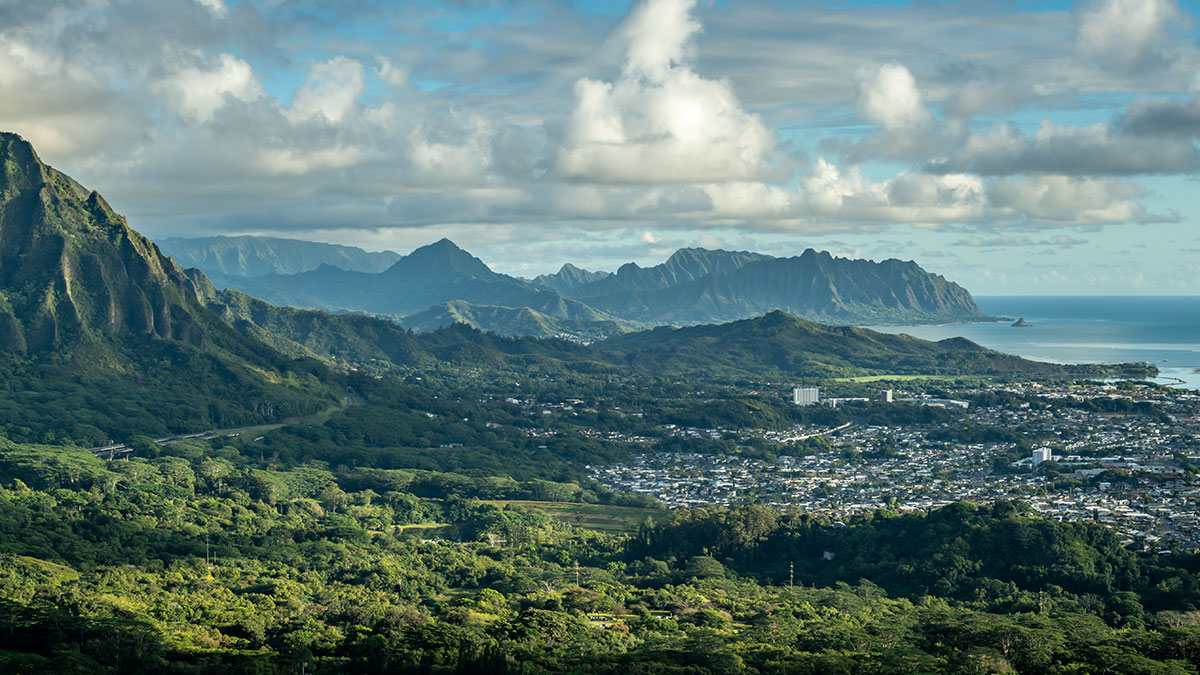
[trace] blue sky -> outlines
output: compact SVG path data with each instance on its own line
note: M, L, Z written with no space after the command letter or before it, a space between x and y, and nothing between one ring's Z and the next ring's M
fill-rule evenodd
M47 0L37 3L0 3L0 127L31 139L45 160L101 192L150 237L248 233L303 238L405 252L446 235L502 272L531 276L570 262L592 269L659 262L680 246L736 248L789 256L814 246L843 256L912 259L980 294L1200 293L1200 235L1196 231L1200 70L1196 17L1200 0L1090 0L1086 2L777 2L762 0L343 2L292 0Z

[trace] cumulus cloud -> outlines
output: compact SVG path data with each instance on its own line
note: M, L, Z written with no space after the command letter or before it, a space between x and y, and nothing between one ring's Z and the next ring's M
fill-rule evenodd
M861 68L855 77L858 87L857 104L860 111L869 119L880 124L887 132L907 132L927 126L933 119L918 90L916 82L910 71L903 65L892 63L873 68Z
M984 175L1045 174L1084 175L1120 175L1190 173L1200 168L1200 154L1193 145L1131 137L1102 123L1081 127L1060 126L1045 120L1031 137L1023 134L1014 125L1002 123L996 125L989 132L973 135L947 159L929 164L930 170L937 172L969 172Z
M43 45L14 38L9 38L0 43L0 123L3 130L19 132L33 143L44 156L86 163L100 155L137 145L151 126L151 117L143 101L133 94L108 87L92 67L67 61Z
M835 141L825 144L831 149L842 149L849 161L860 162L875 158L910 160L938 156L945 128L938 126L919 89L915 78L905 65L889 63L877 66L860 68L856 74L856 108L865 118L879 126L875 131L850 144Z
M1030 101L1074 106L1073 76L1070 13L1038 14L1044 25L1005 15L1003 51L978 38L981 21L952 12L814 9L808 6L706 4L702 27L694 0L645 0L606 37L599 23L558 3L533 24L468 27L450 37L428 34L427 8L413 2L405 40L380 40L362 25L325 24L346 19L341 10L316 21L303 0L291 3L224 3L213 0L70 0L44 12L22 3L0 4L0 127L24 134L52 161L103 193L147 233L318 231L331 241L342 231L385 248L390 240L422 244L437 231L472 237L462 244L554 240L573 248L577 236L624 237L643 247L737 240L744 232L778 239L819 232L877 231L896 224L960 230L1001 231L1160 220L1139 204L1148 198L1133 183L1100 177L1195 170L1195 146L1175 141L1192 125L1184 103L1159 100L1132 105L1118 124L1077 128L1048 123L1029 135L1003 124L970 136L971 116L1000 114ZM836 136L844 139L836 163L821 158L808 168L786 152ZM383 4L349 3L345 12L374 27ZM949 73L927 45L942 46L963 67ZM915 31L905 44L887 42L900 24ZM1043 71L1040 54L1058 48L1057 61ZM1111 81L1093 69L1087 87ZM1029 40L1029 49L1010 49L1014 36ZM311 45L297 61L295 44Z
M287 114L292 121L300 121L320 116L330 123L338 123L356 107L356 99L365 92L365 70L359 61L343 56L337 56L327 61L312 64L308 81L293 95Z
M1025 225L1036 227L1079 226L1118 223L1145 223L1178 220L1176 215L1165 216L1148 213L1135 199L1144 194L1144 190L1132 182L1110 178L1083 178L1067 176L1035 176L997 180L990 185L987 196L992 207Z
M1116 223L1146 223L1176 220L1177 216L1153 215L1136 201L1145 192L1133 182L1108 178L1082 178L1066 176L1038 176L987 180L970 174L929 174L913 171L902 172L894 178L876 182L865 179L857 168L843 170L821 157L802 183L801 190L807 208L815 218L854 223L906 223L931 226L952 225L977 225L991 227L1041 228L1091 226Z
M248 63L227 52L219 55L213 64L204 66L187 66L172 74L159 85L177 112L198 121L210 121L216 110L222 107L228 99L251 101L264 96L263 90Z
M692 16L695 0L647 0L634 8L616 32L616 38L625 48L625 60L620 77L614 83L584 78L575 85L576 104L557 155L556 171L566 178L607 183L648 183L701 182L762 178L770 172L770 156L775 146L773 135L758 116L744 111L729 82L706 79L693 70L688 54L701 25Z
M903 172L895 178L877 182L866 180L857 168L844 170L820 157L810 173L803 181L801 190L808 208L814 217L851 221L892 223L899 222L932 224L975 221L982 216L986 205L986 194L983 183L979 178L961 174L931 175L914 172Z
M1084 6L1079 15L1075 44L1076 53L1083 59L1107 67L1134 72L1165 64L1173 57L1169 29L1182 23L1185 17L1174 0L1096 0Z

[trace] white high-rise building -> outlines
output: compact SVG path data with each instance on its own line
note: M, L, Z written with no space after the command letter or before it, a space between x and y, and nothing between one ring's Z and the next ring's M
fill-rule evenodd
M796 387L793 391L793 401L795 405L813 405L819 403L819 388L813 387Z
M1047 447L1043 448L1039 448L1032 451L1032 461L1034 468L1044 462L1053 460L1052 450Z

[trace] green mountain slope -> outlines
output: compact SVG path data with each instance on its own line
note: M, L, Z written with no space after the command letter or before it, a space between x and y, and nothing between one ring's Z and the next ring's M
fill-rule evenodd
M535 362L551 368L563 367L564 363L583 364L595 361L599 356L583 345L559 339L510 338L484 332L460 322L425 333L415 333L390 320L358 314L332 314L321 311L276 306L235 290L217 290L196 270L190 270L207 305L241 332L268 343L281 352L298 357L314 357L343 364L389 367L430 368L445 365L515 369Z
M359 248L284 238L249 236L216 236L195 238L165 238L155 242L161 250L186 268L194 267L200 269L210 276L261 276L269 274L292 274L312 270L324 264L350 271L381 272L395 263L402 256L391 251L369 252Z
M292 360L235 330L200 302L193 281L110 208L101 197L41 162L31 146L17 135L0 133L0 362L0 432L13 438L37 437L49 428L81 441L128 437L132 433L159 433L256 422L318 411L336 400L335 391L315 376L325 371L317 362Z
M815 321L840 324L911 323L981 320L985 318L965 289L919 267L916 263L892 259L881 262L836 258L825 252L809 250L799 257L756 259L679 284L596 293L600 287L613 288L610 279L572 290L573 295L604 311L624 319L681 325L738 320L781 310Z
M527 307L515 308L472 304L458 300L438 304L425 311L399 319L401 325L424 333L457 323L462 323L484 331L503 336L516 337L524 336L544 338L550 337L589 342L624 333L631 330L624 324L618 321L557 318Z
M1031 361L989 350L962 338L931 342L904 335L885 334L860 328L815 324L781 312L731 323L678 329L666 327L624 335L586 346L562 340L507 337L482 332L462 322L425 333L412 333L387 320L357 315L333 315L317 311L277 307L235 291L216 292L209 304L246 333L270 341L287 353L316 356L343 362L424 368L439 363L476 367L583 372L642 372L661 375L682 374L713 376L809 378L897 374L988 375L1006 377L1062 377L1153 374L1156 369L1143 363L1120 366L1066 366Z
M761 317L724 324L679 328L663 327L613 338L596 345L597 349L612 354L610 361L641 370L663 373L689 373L745 376L830 377L879 374L925 374L1041 377L1090 376L1119 372L1140 374L1156 372L1153 366L1066 366L1032 361L990 350L960 337L933 342L904 335L885 334L857 327L818 324L778 311Z

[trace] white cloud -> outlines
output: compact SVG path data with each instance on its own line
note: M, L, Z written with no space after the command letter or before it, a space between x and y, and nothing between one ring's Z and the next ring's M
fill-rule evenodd
M307 174L316 170L335 170L355 165L365 157L366 152L358 148L342 146L308 150L288 148L282 149L268 149L259 151L253 161L254 168L270 176L297 176Z
M997 124L989 132L971 135L948 159L935 163L933 168L940 171L969 172L985 175L1041 174L1087 175L1119 175L1189 173L1200 168L1200 154L1194 145L1167 140L1140 138L1126 135L1102 122L1083 127L1061 126L1044 120L1032 136L1026 136L1013 125Z
M856 74L858 108L869 119L879 124L888 132L906 132L924 127L933 121L932 115L925 105L914 78L909 70L903 65L892 63L872 68L862 67Z
M850 144L841 139L829 141L825 145L834 152L841 150L848 161L855 163L881 158L904 160L921 159L938 156L950 129L946 124L939 125L928 107L913 75L905 66L893 62L884 65L860 68L856 73L856 108L866 119L878 125L877 129Z
M639 6L634 8L616 32L627 47L624 73L626 77L643 78L651 82L664 80L673 67L683 66L694 35L702 31L702 25L691 15L697 0L646 0Z
M635 7L616 33L627 49L622 75L614 83L581 78L575 86L576 103L557 157L557 171L566 178L610 183L710 182L764 177L770 170L769 159L774 147L774 137L758 116L745 112L729 83L703 78L691 68L687 55L691 40L701 27L690 15L695 3L690 0L648 0Z
M198 3L206 8L219 18L224 18L227 14L227 8L224 4L223 0L197 0Z
M407 67L402 64L396 65L388 58L379 54L376 59L378 65L375 72L379 79L390 86L398 88L406 85L409 77L409 71Z
M452 114L437 121L432 118L414 126L410 134L409 158L420 177L421 183L445 186L482 180L492 163L492 145L494 130L488 121L479 117Z
M703 3L703 28L692 0L640 1L607 39L617 55L602 48L601 23L560 3L528 24L472 25L449 36L430 27L419 4L348 3L336 13L345 30L296 19L311 3L126 0L108 5L101 22L81 5L53 3L53 11L0 1L0 127L27 135L47 159L105 193L138 226L156 232L312 228L396 231L421 244L437 229L485 241L493 231L525 244L584 232L646 246L672 246L714 232L785 238L796 233L874 231L898 224L984 233L981 240L997 241L1007 231L1156 221L1136 184L1102 177L1195 171L1198 106L1170 95L1195 77L1197 59L1175 42L1138 41L1116 66L1097 69L1070 43L1076 17L1091 31L1105 23L1087 14L937 7L837 9L810 3ZM1066 127L1080 105L1109 104L1131 92L1160 98L1130 107L1120 124ZM820 159L810 171L782 152L840 138L838 163ZM989 121L1016 108L1052 119L1035 131ZM384 15L403 39L379 39L372 30L346 37ZM264 94L263 85L303 81L288 103ZM1130 4L1101 3L1087 11L1100 15ZM298 44L314 61L295 64ZM1048 233L1028 239L1036 245L1054 241ZM648 231L659 243L639 242Z
M1135 71L1165 63L1171 56L1169 29L1183 23L1184 15L1173 0L1096 0L1088 5L1079 15L1075 46L1076 53L1087 61L1128 71Z
M71 160L78 166L93 163L100 165L107 164L110 170L130 159L122 157L106 161L104 156L112 152L128 151L142 140L152 122L147 108L137 96L111 88L94 69L65 61L50 45L30 43L12 38L0 40L0 129L20 134L32 143L46 161Z
M955 246L990 248L1003 247L1022 247L1045 246L1069 247L1089 243L1085 240L1078 239L1065 235L1058 235L1049 239L1035 240L1025 236L1007 236L986 238L978 236L971 237L954 242Z
M1145 223L1170 221L1177 217L1152 214L1136 201L1145 192L1133 182L1110 178L1086 178L1052 175L987 180L968 174L933 175L909 171L879 182L867 181L855 167L844 171L821 157L802 183L801 191L811 217L845 223L905 223L920 226L963 225L988 227L1044 228L1090 226L1120 223Z
M989 200L996 209L1008 212L1030 226L1041 227L1091 225L1117 223L1137 223L1160 222L1173 219L1150 214L1134 200L1145 192L1133 182L1110 178L1084 178L1064 176L1037 176L997 180L990 185L988 192Z
M823 158L819 158L801 188L807 206L813 217L820 219L834 219L844 222L903 223L930 224L976 222L983 216L986 206L986 193L982 179L962 174L932 175L906 171L892 179L876 182L867 181L856 167L843 171Z
M331 123L339 123L355 108L357 99L365 90L365 72L361 62L344 56L338 56L326 61L313 64L307 81L293 96L287 115L293 122L320 117Z
M263 96L264 92L248 63L227 52L219 55L211 67L188 66L180 70L159 85L171 101L177 111L197 121L210 121L215 111L222 107L229 98L245 101L251 101Z

